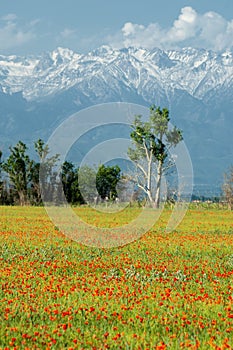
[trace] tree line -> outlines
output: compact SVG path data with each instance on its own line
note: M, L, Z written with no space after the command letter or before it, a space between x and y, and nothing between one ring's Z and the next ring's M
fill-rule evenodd
M178 145L183 139L183 132L175 126L170 129L169 124L170 119L168 109L151 105L149 109L149 118L144 122L141 115L136 115L132 124L130 136L133 145L128 150L128 155L134 166L134 172L123 175L119 165L109 166L99 165L97 169L86 166L80 168L75 166L72 162L66 161L62 164L61 169L56 169L59 158L58 154L49 157L49 149L43 140L39 139L34 144L34 151L36 160L31 158L28 153L28 146L20 140L15 146L9 148L10 154L6 160L2 161L2 154L0 150L0 204L41 205L45 201L57 204L64 202L61 194L64 193L67 202L74 205L88 203L92 201L114 200L118 199L118 189L124 190L132 184L136 193L140 192L151 206L159 207L161 198L162 176L171 173L175 167L174 159L170 155L170 150ZM229 207L233 209L233 168L225 176L223 188L224 195ZM176 200L179 194L175 194L171 200Z
M48 147L43 140L39 139L34 144L34 150L36 154L36 160L31 158L28 153L28 147L24 142L20 141L14 146L9 148L10 154L6 160L2 160L3 153L0 150L0 205L13 205L17 204L22 205L42 205L43 199L48 200L56 204L60 204L61 200L61 187L68 203L74 205L86 203L97 196L102 200L106 198L113 200L117 195L116 187L121 177L121 170L119 166L110 166L100 165L97 169L87 166L82 167L82 171L71 162L65 161L62 165L60 172L55 168L59 158L59 154L46 159L46 163L41 161L48 155L49 151ZM41 169L44 176L40 176Z

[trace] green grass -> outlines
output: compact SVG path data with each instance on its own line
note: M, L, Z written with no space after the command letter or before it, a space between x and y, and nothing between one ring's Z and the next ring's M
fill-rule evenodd
M0 316L0 349L173 349L233 349L233 213L227 210L207 209L190 209L181 224L170 234L165 229L172 210L165 209L154 227L139 240L122 247L106 249L87 247L65 237L49 218L43 208L21 207L0 207L0 257L1 261ZM113 227L125 224L137 216L140 208L129 208L118 214L98 213L87 207L73 209L84 220L93 225Z

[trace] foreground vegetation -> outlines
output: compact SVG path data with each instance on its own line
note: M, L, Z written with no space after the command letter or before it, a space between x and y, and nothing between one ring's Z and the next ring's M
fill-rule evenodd
M49 219L42 207L0 207L0 250L1 268L0 311L0 349L158 349L233 349L233 212L225 210L202 209L190 209L182 223L173 233L165 233L166 223L171 212L167 209L163 213L158 223L141 239L127 246L111 249L100 249L82 246L62 235ZM128 222L140 210L133 208L125 209L120 215L95 213L91 208L82 207L74 209L87 222L100 226L104 225L113 226Z

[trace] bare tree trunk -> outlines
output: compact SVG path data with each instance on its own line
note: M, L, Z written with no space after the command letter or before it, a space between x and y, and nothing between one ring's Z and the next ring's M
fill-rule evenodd
M152 206L154 206L154 203L151 192L150 190L147 190L147 194L149 201Z
M24 206L26 203L26 195L24 191L19 191L18 194L19 196L20 206Z
M150 203L153 207L154 204L151 192L151 184L152 168L152 156L151 154L148 162L147 182L146 187L147 185L146 192Z
M160 202L161 187L162 171L162 162L160 161L159 160L157 172L156 185L155 202L155 207L158 208L159 208Z

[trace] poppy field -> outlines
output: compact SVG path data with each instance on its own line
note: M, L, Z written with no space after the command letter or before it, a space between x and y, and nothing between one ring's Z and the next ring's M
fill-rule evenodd
M233 212L224 209L196 208L188 210L182 223L171 233L165 232L166 224L171 213L169 209L164 210L160 218L153 228L137 241L122 247L104 249L85 246L69 239L51 221L42 207L0 207L0 338L0 349L70 349L122 349L126 350L163 349L233 349ZM127 208L117 217L113 214L95 213L93 209L86 207L78 207L74 210L86 221L95 225L112 227L128 222L137 214L138 208Z

